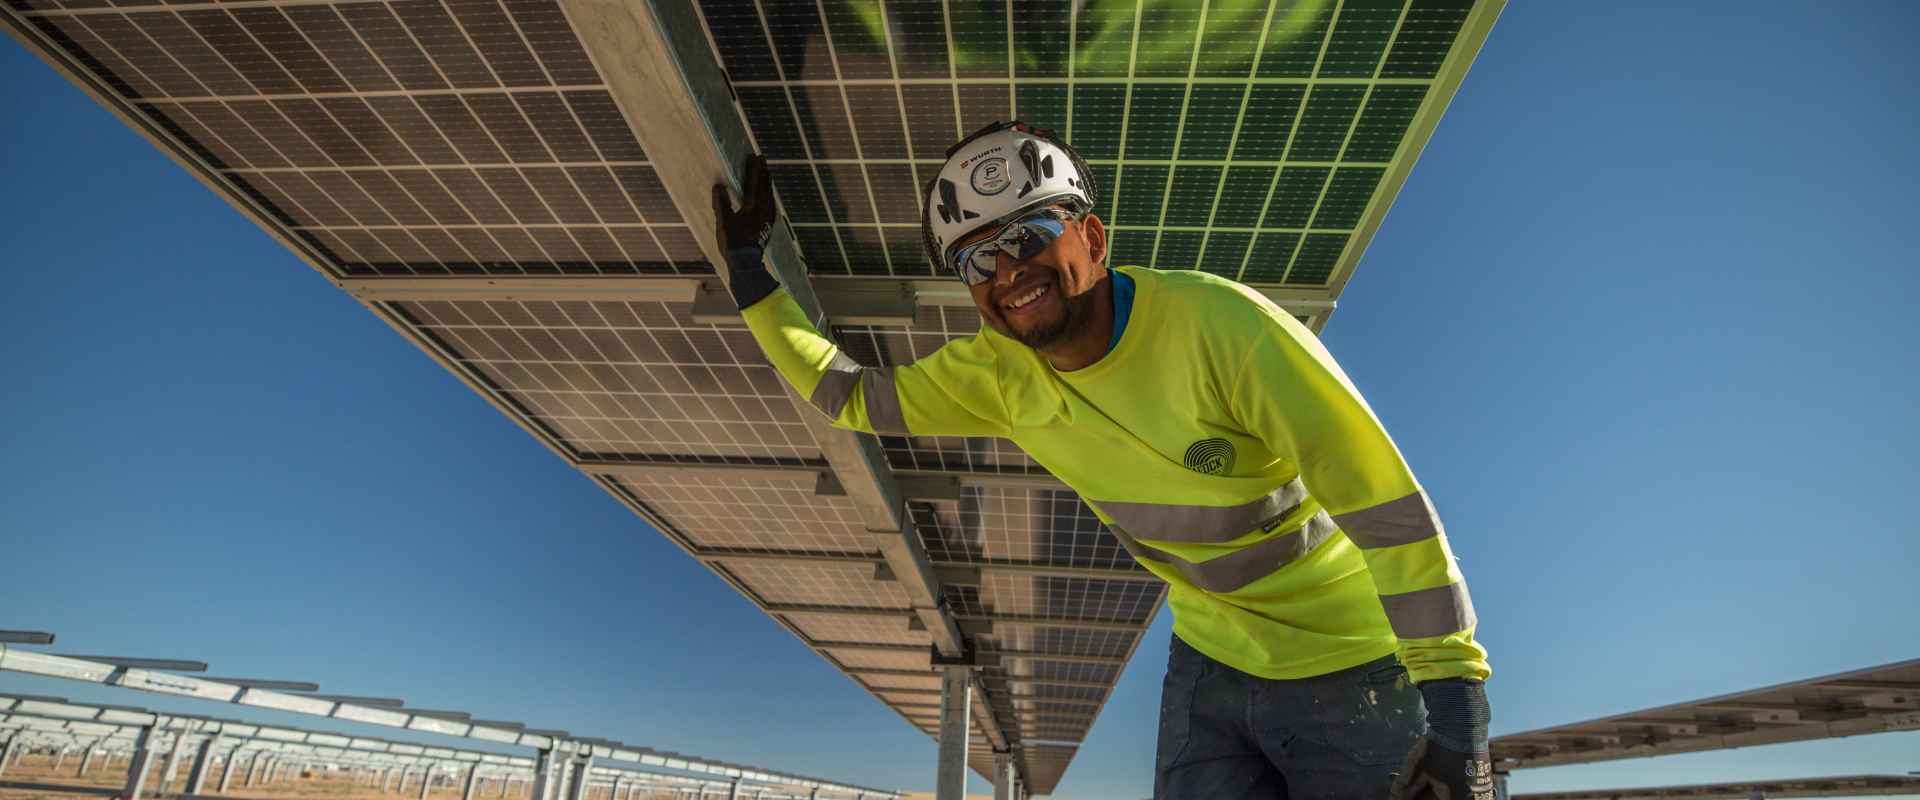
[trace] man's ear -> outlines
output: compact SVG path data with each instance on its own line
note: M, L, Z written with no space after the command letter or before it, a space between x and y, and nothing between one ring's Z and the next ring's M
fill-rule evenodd
M1095 264L1104 264L1107 253L1107 241L1103 223L1098 217L1092 214L1088 214L1079 220L1079 226L1081 233L1087 244L1088 251L1091 259Z

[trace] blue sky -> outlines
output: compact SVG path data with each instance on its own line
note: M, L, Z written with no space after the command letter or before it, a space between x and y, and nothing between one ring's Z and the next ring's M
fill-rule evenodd
M1916 4L1516 3L1507 9L1348 288L1324 338L1400 444L1445 517L1493 654L1496 735L1920 656L1915 520L1920 518L1920 171ZM400 697L411 703L889 788L929 790L934 746L836 671L18 45L0 44L0 147L10 154L0 188L0 627L58 631L63 651L206 659L218 674L319 681L327 691ZM1515 791L1920 770L1920 732L1519 773ZM1164 615L1059 789L1059 797L1125 799L1149 795ZM0 689L171 708L166 698L3 674Z

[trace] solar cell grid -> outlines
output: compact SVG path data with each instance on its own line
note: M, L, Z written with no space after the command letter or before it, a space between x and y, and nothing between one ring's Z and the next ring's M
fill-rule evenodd
M720 567L746 587L763 603L870 609L898 609L905 613L909 607L908 599L897 582L874 580L874 567L869 564L836 564L767 560L725 560L718 562Z
M687 543L700 548L770 552L798 551L872 555L872 539L855 509L844 498L816 496L812 481L717 475L666 474L631 474L618 476L617 482L664 521ZM871 580L872 568L867 566L864 578ZM752 574L750 566L740 566Z
M1317 3L1094 0L1080 5L1039 1L946 5L944 18L930 2L842 1L821 6L764 0L755 7L764 38L748 44L753 22L736 0L706 14L723 59L743 74L766 75L759 52L783 47L782 75L740 81L749 126L771 156L798 164L848 158L938 160L947 145L987 121L1017 117L1059 130L1095 165L1113 238L1111 262L1208 271L1246 281L1325 285L1346 255L1350 234L1327 265L1332 239L1316 239L1313 249L1249 247L1258 230L1299 230L1319 209L1330 172L1296 174L1321 179L1319 187L1290 182L1279 200L1285 212L1249 219L1248 207L1266 205L1261 177L1246 168L1350 161L1391 162L1470 7L1448 2L1373 0ZM816 230L797 237L815 274L937 276L896 234L858 226L835 237ZM875 181L811 180L791 169L778 178L783 194L808 195L797 217L810 225L867 226L865 210L880 205ZM1351 182L1328 194L1333 204L1316 228L1353 232L1370 203ZM857 131L864 153L845 147L794 148L791 130L810 130L823 142L836 130ZM774 102L772 89L813 96L836 88L861 102ZM1162 227L1198 227L1197 235L1166 236ZM1221 250L1208 255L1212 232L1226 232ZM899 96L902 121L894 122L888 91ZM898 202L899 183L888 187L894 209L914 208ZM885 221L911 229L913 219Z
M157 122L177 136L343 274L712 274L701 253L553 0L403 0L399 1L51 12L30 20L85 60ZM354 170L453 167L414 174L359 174ZM456 235L443 228L467 225L480 229Z
M914 517L925 548L934 560L969 563L1005 563L1062 566L1131 568L1134 561L1072 491L968 486L962 488L959 502L914 503Z
M714 326L690 321L690 303L459 301L399 303L394 307L538 421L583 458L750 458L819 459L819 450L745 326Z

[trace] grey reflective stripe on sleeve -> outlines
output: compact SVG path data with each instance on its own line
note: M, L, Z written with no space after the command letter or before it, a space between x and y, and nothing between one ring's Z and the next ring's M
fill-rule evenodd
M1171 565L1198 588L1212 593L1229 593L1243 588L1276 572L1306 555L1333 535L1337 528L1325 512L1314 515L1301 528L1204 562L1195 563L1141 543L1121 530L1114 531L1122 543L1137 559Z
M831 419L837 419L847 403L855 386L859 384L862 367L843 352L837 352L808 399L811 404Z
M1244 536L1257 528L1290 515L1307 497L1307 490L1298 478L1279 487L1267 496L1237 506L1212 506L1096 501L1095 505L1134 536L1152 541L1207 544L1222 544Z
M1358 548L1371 550L1407 544L1440 536L1445 532L1436 511L1423 490L1417 490L1412 494L1361 510L1336 515L1332 518Z
M890 367L866 368L861 375L861 383L868 422L875 433L896 436L912 436L904 420L904 415Z
M1380 599L1395 635L1402 639L1428 638L1441 636L1469 629L1477 622L1464 581L1446 586L1398 594L1380 595Z
M1160 550L1141 543L1117 528L1110 526L1109 528L1127 551L1138 560L1160 563L1170 563L1176 558Z

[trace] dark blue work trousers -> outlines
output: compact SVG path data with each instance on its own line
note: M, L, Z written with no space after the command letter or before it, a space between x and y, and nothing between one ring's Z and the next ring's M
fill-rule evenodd
M1163 689L1154 798L1169 800L1385 800L1391 777L1426 726L1422 695L1393 656L1329 674L1296 680L1273 680L1251 676L1204 655L1175 636Z

